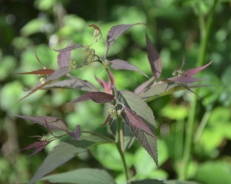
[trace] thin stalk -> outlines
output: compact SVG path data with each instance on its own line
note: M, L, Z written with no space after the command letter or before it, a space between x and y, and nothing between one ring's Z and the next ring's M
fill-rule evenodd
M125 176L126 180L127 183L129 179L129 177L127 167L123 151L121 146L121 144L122 146L121 141L123 141L123 137L122 139L123 135L122 124L121 119L120 121L118 117L117 132L117 138L116 145L120 155L122 163Z
M193 142L193 135L195 127L196 114L197 102L197 98L194 94L190 103L190 111L187 124L187 128L185 144L184 148L183 159L182 168L179 177L180 180L184 180L187 179L187 172L190 159L192 142ZM211 9L211 11L207 21L205 33L204 37L202 37L200 51L197 63L197 66L202 66L205 60L208 43L214 17L216 7L218 0L214 0L214 3Z

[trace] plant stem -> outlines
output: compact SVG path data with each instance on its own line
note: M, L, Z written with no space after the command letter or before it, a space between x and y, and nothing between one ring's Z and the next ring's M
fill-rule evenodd
M116 145L120 155L122 162L124 172L126 180L127 183L129 179L129 177L127 167L123 151L122 152L122 148L121 144L122 145L121 141L123 141L123 136L122 123L120 119L121 118L116 118L118 119L117 123L118 121L117 128L117 136Z
M191 147L193 139L193 134L194 130L197 104L197 99L195 95L194 95L190 103L190 110L191 108L189 115L187 125L186 137L184 150L183 157L183 161L182 166L179 177L180 180L183 180L187 179L187 172L190 158L191 152ZM214 3L211 9L210 16L209 14L207 25L206 23L206 28L204 37L202 37L200 51L197 63L197 66L202 66L205 60L208 43L211 30L215 12L215 10L218 0L214 0Z

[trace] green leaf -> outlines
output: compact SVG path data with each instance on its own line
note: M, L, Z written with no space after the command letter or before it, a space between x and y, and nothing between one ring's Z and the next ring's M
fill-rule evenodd
M153 179L144 179L146 180L132 181L131 184L166 184L164 182L159 180Z
M35 18L37 19L34 19L28 22L21 30L22 35L24 36L28 36L35 33L40 32L41 27L45 25L46 25L47 21L43 19Z
M164 181L164 184L200 184L196 182L190 182L192 181L188 182L190 181L180 181L174 180L170 180L168 181Z
M197 180L198 181L204 184L230 184L231 182L231 169L230 162L212 161L202 164L198 169L195 177Z
M127 91L119 91L119 97L121 102L123 103L139 116L142 118L145 123L151 130L154 134L156 137L155 120L155 116L154 118L153 112L150 108L137 94ZM157 138L151 135L150 135L143 131L133 126L130 122L126 116L127 115L123 112L122 111L122 116L124 120L131 130L132 132L141 144L146 150L149 154L154 160L157 166L158 166L157 142Z
M99 137L93 136L87 136L85 137L81 137L81 140L70 140L63 142L55 147L54 148L46 158L33 177L29 182L29 184L33 183L42 177L68 161L74 157L75 155L83 152L90 148L92 146L101 143L107 143L107 141L106 140Z
M106 172L104 170L94 169L77 169L79 170L75 170L58 174L55 174L44 177L40 180L47 180L52 183L65 183L84 184L115 184L115 182L111 176Z

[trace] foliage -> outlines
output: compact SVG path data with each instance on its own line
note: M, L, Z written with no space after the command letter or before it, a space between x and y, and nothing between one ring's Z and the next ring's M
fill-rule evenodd
M50 140L53 135L60 136L59 131L49 128L49 121L42 121L44 126L36 125L31 126L13 115L18 114L33 117L57 117L65 121L68 131L60 131L76 139L80 139L79 133L86 130L99 133L114 139L111 132L116 132L116 119L112 122L106 118L108 106L104 106L88 101L77 104L69 103L84 93L74 89L92 92L103 89L98 87L103 86L104 92L111 93L111 83L116 84L116 90L125 89L140 95L145 93L142 97L155 114L156 134L159 138L158 143L158 154L159 169L156 168L150 157L145 151L134 139L126 124L122 122L122 128L128 133L124 136L125 158L128 169L133 166L137 169L133 180L143 180L148 182L147 178L155 178L159 180L174 179L187 179L196 181L200 183L213 183L219 181L223 183L229 183L230 143L230 87L229 80L230 62L228 36L230 30L229 9L228 3L224 1L217 3L212 26L208 34L206 26L210 18L213 1L171 1L163 3L159 1L152 3L148 1L141 2L133 1L111 3L94 1L90 7L83 2L76 6L74 2L62 1L31 1L3 3L0 7L3 13L0 17L3 28L0 32L4 37L1 43L0 82L1 108L0 115L3 121L0 126L1 138L1 152L4 156L0 158L1 177L0 181L4 183L15 183L15 181L27 181L35 172L46 156L45 152L49 152L61 142L66 141L65 137L50 142L46 145L45 150L28 159L23 155L28 153L23 151L18 154L18 150L32 143L28 136L47 134L36 138ZM27 90L39 81L36 75L16 75L11 73L33 72L35 70L45 73L40 82L47 78L44 76L57 69L57 53L52 51L52 48L62 48L70 44L71 39L75 43L81 43L85 45L93 42L92 36L93 22L104 21L97 24L104 36L113 25L141 22L146 22L152 29L147 29L142 25L136 25L113 43L107 55L115 81L103 81L110 76L96 63L71 71L72 78L62 76L60 80L53 80L56 76L40 89L20 103L15 104L22 96L21 88ZM115 145L109 144L101 144L73 158L73 162L69 162L56 169L51 173L61 173L65 171L86 168L104 168L118 182L124 183L123 168L121 164L120 156ZM195 77L206 84L214 84L214 87L203 87L196 90L197 97L190 90L198 84L188 83L189 89L177 83L172 83L168 86L169 81L163 80L169 78L171 73L182 58L183 55L186 61L185 72L189 68L200 67L204 61L214 61L207 69ZM151 38L160 52L163 70L157 85L170 89L162 93L149 87L154 80L153 76L148 80L138 72L151 76L150 67L145 63L147 59L145 31ZM192 130L191 148L186 173L182 173L183 155L185 147L185 136L188 129ZM71 52L71 59L76 61L79 66L84 59L83 46L74 44L78 48ZM191 102L194 95L198 103L196 107L194 125L191 129L186 122L192 109ZM200 56L202 41L206 34L208 45L204 51L206 58L202 63L196 62ZM99 56L103 56L106 52L102 41L90 46ZM123 68L123 64L133 64L134 71L114 71ZM211 173L212 168L216 169L213 175L216 179L210 177L205 173ZM135 87L147 80L148 82L138 88ZM105 121L106 127L98 126ZM136 111L132 107L131 112L136 115ZM169 96L164 95L181 90ZM35 52L42 64L36 59ZM150 89L143 92L144 87ZM63 67L62 61L58 66Z

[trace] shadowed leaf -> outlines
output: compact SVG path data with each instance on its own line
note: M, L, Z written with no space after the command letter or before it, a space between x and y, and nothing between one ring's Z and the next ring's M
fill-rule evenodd
M124 120L130 129L131 131L140 143L154 160L157 166L158 166L158 162L157 143L156 133L155 122L155 118L152 111L148 105L137 95L136 94L129 91L119 91L119 98L122 103L140 117L143 121L149 128L154 135L154 136L147 133L137 128L131 124L124 111L121 114Z
M147 75L138 68L135 66L131 64L126 61L118 59L116 59L109 62L110 63L110 67L117 70L130 70L138 72L147 77L148 77Z
M25 72L15 73L18 74L34 74L43 75L47 75L51 74L56 70L48 69L41 69L37 70L29 72Z
M162 66L161 59L158 53L152 44L152 43L147 34L146 33L146 37L147 51L148 59L151 66L151 69L156 81L157 81L160 76L162 72Z
M81 96L75 100L70 103L75 103L88 100L90 99L94 101L94 102L101 103L107 103L112 101L113 99L114 101L114 96L107 93L101 92L90 92L86 93Z
M48 180L49 182L56 183L66 183L85 184L116 184L112 177L105 171L104 170L96 169L91 169L88 168L84 169L79 169L62 173L58 174L53 174L42 178L41 180Z
M23 116L15 115L18 117L32 122L35 123L42 125L47 128L47 124L49 128L55 130L61 130L67 132L67 127L63 120L60 119L55 117L47 116Z
M108 142L104 139L94 136L89 136L85 137L81 137L81 140L67 140L69 141L62 142L53 149L45 159L33 177L29 182L29 184L33 183L56 168L62 165L74 157L75 155L83 152L90 148L90 147L100 143L106 143Z

